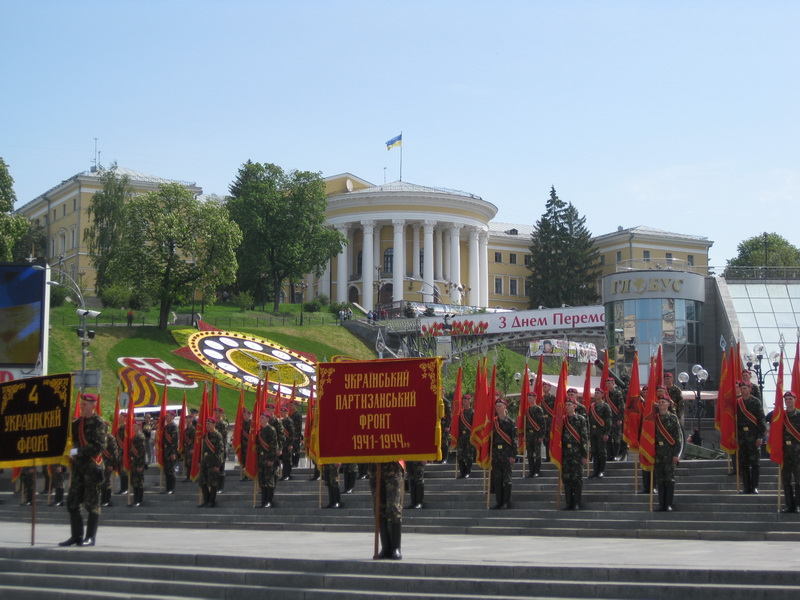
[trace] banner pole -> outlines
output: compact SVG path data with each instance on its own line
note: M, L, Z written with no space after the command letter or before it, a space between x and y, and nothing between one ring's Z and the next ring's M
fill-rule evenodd
M381 493L382 467L380 463L376 463L374 466L376 471L375 476L374 516L374 550L373 559L376 560L379 558L379 529ZM401 508L403 504L401 500Z

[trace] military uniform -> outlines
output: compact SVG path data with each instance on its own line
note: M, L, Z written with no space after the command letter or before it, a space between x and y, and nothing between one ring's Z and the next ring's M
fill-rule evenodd
M517 429L515 421L507 416L501 417L495 417L491 441L492 447L492 477L497 503L494 508L499 509L509 508L510 499L512 490L512 468L510 459L515 459L517 452Z
M177 426L174 421L165 425L162 443L162 451L163 469L165 476L165 493L170 494L174 493L175 483L176 478L175 473L175 468L179 458L178 454L179 432Z
M606 464L608 440L605 436L610 436L613 418L612 411L609 405L603 400L593 402L588 413L588 417L591 451L591 456L594 462L593 477L603 477Z
M564 425L562 433L562 466L561 477L565 489L566 505L565 510L579 510L581 501L583 474L582 460L589 457L589 438L587 422L585 418L578 414L570 416L564 416Z
M371 465L370 474L370 487L374 505L376 498L376 476L379 468L381 478L379 514L379 529L381 544L380 559L401 559L401 536L404 482L404 474L402 466L397 462L387 462Z
M49 506L64 506L64 479L63 475L65 470L64 466L60 464L48 465L48 470L50 474L50 486L54 493L54 497Z
M191 469L196 433L196 420L191 418L190 419L186 426L184 433L184 447L183 454L184 474L185 476L183 482L186 483L190 481Z
M23 495L23 499L21 503L22 506L28 506L32 505L34 488L33 490L34 482L35 467L30 467L26 466L21 468L20 474L19 478L22 486Z
M250 436L252 424L252 419L242 421L240 444L240 448L237 456L241 469L241 481L245 481L247 478L244 471L248 454L248 450L250 442Z
M545 460L550 462L549 443L551 437L552 423L555 411L555 395L551 394L548 394L543 397L541 407L542 405L545 422L544 446L545 452Z
M275 430L271 425L267 425L260 428L257 439L258 473L258 480L262 495L261 508L271 508L276 484L276 476L278 456L278 438Z
M674 412L682 424L684 420L685 408L683 397L683 393L680 387L679 387L674 384L666 388L668 394L672 402L672 404L670 412Z
M292 461L292 466L296 468L299 464L301 449L303 445L303 416L296 408L290 415L293 425L293 438Z
M529 469L529 477L539 477L541 466L541 448L546 426L544 415L544 411L540 405L531 404L525 417L525 433L526 451Z
M110 434L106 434L106 443L103 451L104 475L101 491L101 506L104 507L112 506L111 500L112 490L112 481L114 472L119 472L122 458L121 450L118 445L116 437Z
M741 396L737 400L737 440L739 448L738 452L739 466L742 477L744 494L758 493L758 487L760 471L760 454L757 442L762 439L766 430L764 413L761 401L752 395L745 401Z
M145 468L147 467L147 453L146 449L147 441L143 432L138 432L132 439L130 454L131 466L131 486L133 489L133 502L129 506L137 507L142 505L143 501L144 475Z
M282 446L281 462L282 466L282 472L281 481L290 480L291 478L293 445L294 443L294 429L292 420L288 415L280 420L283 431L283 438L285 445Z
M224 440L217 429L205 434L201 441L201 447L195 450L201 451L200 460L199 484L201 489L203 501L199 507L215 507L215 502L217 491L221 478L221 474L224 470L225 457Z
M471 408L462 410L459 419L459 434L457 442L457 458L459 469L459 478L468 478L475 458L475 448L471 443L470 439L474 414L474 409Z
M120 486L119 490L116 494L121 495L127 493L128 487L128 478L125 470L122 464L122 454L126 441L126 429L123 421L121 422L116 434L116 441L119 452L117 474L118 472Z
M419 509L423 508L424 490L424 462L420 461L406 461L406 471L408 478L411 501L409 508Z
M784 512L800 512L798 506L800 502L800 410L795 409L791 412L786 412L784 416L784 428L783 441L784 461L781 471L782 483L786 505ZM794 481L794 488L791 486Z
M620 454L623 448L622 433L622 424L624 421L625 399L623 393L619 388L616 387L608 392L608 404L612 414L611 425L607 447L607 454L613 461Z
M224 489L225 483L225 465L227 457L229 423L224 417L217 419L215 427L216 431L220 434L222 441L222 463L219 470L218 491L220 492Z
M324 464L322 470L322 478L323 482L328 489L329 501L328 505L324 508L341 508L341 503L338 473L339 470L337 464Z
M656 415L655 440L655 448L656 452L654 468L655 483L657 487L660 506L661 511L672 511L675 482L675 464L672 459L679 456L681 448L681 427L677 415L669 412L663 415Z
M441 464L447 464L449 456L451 436L450 431L452 420L452 400L448 398L444 398L444 415L441 420Z

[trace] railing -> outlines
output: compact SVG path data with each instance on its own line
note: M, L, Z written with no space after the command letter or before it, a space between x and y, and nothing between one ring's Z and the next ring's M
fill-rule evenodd
M779 281L800 279L800 267L784 266L727 266L722 271L722 276L729 281L734 280L772 280Z
M634 271L643 270L661 270L687 272L697 273L705 276L710 268L703 266L696 266L682 259L665 259L656 260L650 259L632 259L616 262L616 272Z

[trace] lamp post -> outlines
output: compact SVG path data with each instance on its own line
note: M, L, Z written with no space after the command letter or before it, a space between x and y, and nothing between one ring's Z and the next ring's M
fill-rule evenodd
M759 391L759 398L763 408L764 400L764 384L766 375L778 369L780 358L780 353L776 351L772 351L768 356L772 368L766 371L763 371L761 364L765 357L766 352L764 344L758 344L753 347L753 352L746 353L744 357L747 368L756 374Z
M406 280L409 281L409 287L408 292L412 291L412 282L421 283L419 284L426 285L431 288L432 292L433 302L431 303L438 304L443 304L439 290L434 285L423 280L418 279L413 277L406 277ZM418 290L418 293L423 294L427 293L423 290Z
M300 319L300 326L303 326L304 322L304 309L303 305L304 301L304 292L306 288L307 290L308 285L304 280L294 285L300 288L300 302L301 306Z
M703 368L701 364L695 364L691 370L696 382L694 387L692 388L695 394L695 412L697 419L697 425L693 439L697 441L697 445L701 445L702 439L700 434L701 430L701 401L702 403L701 395L702 389L705 382L708 378L708 371ZM691 380L689 374L685 372L681 372L678 376L678 380L681 384L685 391L687 383Z
M382 279L381 266L379 265L375 267L377 274L377 279L372 283L377 295L376 298L377 299L376 306L380 317L382 304L381 299L381 293L383 288L385 284Z
M89 331L87 327L87 317L95 318L100 315L100 311L88 310L86 307L84 297L78 285L72 277L61 266L59 262L59 275L62 280L61 282L49 280L46 283L51 286L60 286L68 288L75 293L80 303L80 307L76 312L81 320L81 328L76 332L81 341L82 350L81 355L81 370L80 393L84 394L86 386L86 361L89 354L89 348L91 341L94 337L95 331ZM45 266L39 265L32 265L35 270L46 270Z

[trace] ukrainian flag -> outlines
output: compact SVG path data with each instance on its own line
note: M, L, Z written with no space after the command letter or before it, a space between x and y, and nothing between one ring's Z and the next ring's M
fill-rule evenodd
M399 135L391 139L386 142L387 150L389 150L394 147L398 147L402 145L402 134Z

